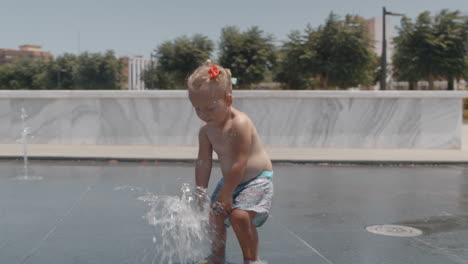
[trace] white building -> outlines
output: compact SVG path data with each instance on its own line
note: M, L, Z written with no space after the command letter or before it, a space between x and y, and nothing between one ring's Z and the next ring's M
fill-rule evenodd
M381 17L370 18L370 19L366 20L368 24L369 28L370 37L374 44L374 50L377 55L382 56L382 50L383 28L383 18ZM393 43L393 31L394 29L391 21L391 17L387 16L386 19L386 29L387 51L387 63L391 63L391 59L393 55L394 46Z
M383 17L377 17L371 18L366 20L368 25L369 33L370 38L373 43L373 50L378 56L382 56L383 32ZM392 57L394 53L393 33L394 29L392 22L392 17L386 15L386 26L385 24L386 32L386 51L387 73L388 78L387 82L390 82L388 89L392 87L392 80L390 76L392 76ZM374 88L379 89L379 85Z
M144 58L141 56L133 56L129 57L126 57L126 68L125 66L126 71L127 81L126 85L128 90L144 90L147 88L144 83L141 79L143 71L148 68L151 64L151 60Z

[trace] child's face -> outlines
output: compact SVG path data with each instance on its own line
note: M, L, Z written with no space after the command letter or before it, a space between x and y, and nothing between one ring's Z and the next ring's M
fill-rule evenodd
M215 126L219 126L223 124L226 119L229 112L230 107L231 103L231 96L229 93L228 95L224 94L224 97L221 95L216 96L203 91L198 91L189 93L189 98L198 116L201 120L205 122L209 125Z

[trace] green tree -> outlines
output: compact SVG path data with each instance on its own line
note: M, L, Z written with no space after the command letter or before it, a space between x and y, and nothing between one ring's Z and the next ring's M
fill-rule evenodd
M468 23L466 17L461 17L459 11L450 12L447 10L442 10L435 17L431 17L430 12L427 11L420 14L414 24L407 16L402 18L401 26L398 30L400 34L394 39L395 47L395 52L393 60L395 75L398 79L410 82L410 87L414 86L414 83L422 79L428 80L429 85L429 89L433 89L434 80L443 78L449 81L449 89L453 89L453 80L458 79L463 77L468 66L467 61L467 47L468 33L467 35Z
M377 56L372 52L371 42L366 33L367 31L363 20L355 16L347 15L344 21L339 19L339 17L332 12L327 19L324 26L320 26L316 32L312 31L308 34L317 34L317 37L311 37L308 44L315 51L314 55L310 57L309 66L311 71L319 75L321 86L326 89L329 85L333 86L344 87L356 86L360 84L365 85L369 85L373 83L375 70L377 63Z
M316 87L317 85L314 77L318 77L321 87L326 89L330 86L349 87L360 85L370 85L375 82L375 78L378 59L372 50L372 44L368 36L364 21L358 17L347 15L344 21L332 12L327 19L324 25L315 30L308 25L303 35L296 31L289 35L289 40L285 42L280 52L280 59L276 76L276 80L286 83L286 87L296 89L307 89Z
M85 53L79 56L67 54L48 61L42 61L24 60L14 63L9 63L0 65L0 89L122 89L124 80L123 71L123 64L121 60L115 57L113 51L109 51L104 54L96 53Z
M314 73L308 69L307 65L310 60L315 54L312 44L312 49L310 49L311 45L307 45L309 38L313 38L316 36L311 31L311 34L302 35L299 31L293 31L288 36L288 40L284 42L278 53L277 67L275 69L275 73L274 80L283 83L286 89L295 89L299 90L306 89L310 89L315 87L314 82ZM307 32L310 28L308 26Z
M268 71L272 70L276 60L276 56L275 47L273 43L273 36L265 33L257 27L253 27L242 33L236 26L229 26L222 29L219 47L219 64L231 70L233 77L237 78L238 87L246 89L251 85L263 81Z
M73 89L73 81L72 70L74 63L70 58L77 58L73 55L64 54L66 55L60 56L54 60L44 61L40 61L32 62L32 65L36 64L41 70L36 72L33 77L31 87L34 87L36 89L49 89L53 90L58 89Z
M0 65L0 89L32 89L36 90L38 89L42 89L41 75L43 75L46 68L47 63L42 61L34 61L30 59L26 59L13 63L8 63Z
M79 83L76 81L81 79L78 75L79 64L79 60L81 56L88 56L88 53L84 53L83 55L77 56L73 54L65 54L56 58L50 66L47 75L50 82L49 89L64 89L68 90L81 89L87 89L87 86L79 86ZM109 89L104 87L103 87L100 89ZM103 56L98 54L97 56Z
M412 90L416 89L416 82L423 77L422 72L418 71L417 63L413 63L418 60L418 56L413 57L413 53L416 45L417 45L416 40L413 35L414 30L415 26L408 17L403 17L401 20L401 27L397 29L399 32L398 36L394 38L395 52L392 59L392 64L394 73L394 77L400 80L409 82L409 89Z
M14 70L13 64L9 63L4 63L6 64L0 64L0 89L13 89L15 88L11 87L10 82L13 78L12 78Z
M104 54L96 53L89 53L85 52L76 58L76 63L72 63L71 69L73 77L73 87L77 89L121 89L123 86L124 77L123 76L123 64L121 59L116 58L113 51L108 51Z
M177 37L174 41L167 41L158 46L154 51L155 56L157 63L144 72L142 78L147 84L154 84L154 87L161 89L184 89L187 76L209 58L214 48L214 43L205 36L197 34L190 38L186 36Z
M468 17L461 17L459 11L451 12L446 9L440 11L434 19L434 33L439 41L440 52L440 63L437 71L448 81L448 89L453 90L454 88L454 79L458 79L458 80L464 76L465 70L468 66L467 62L468 54Z

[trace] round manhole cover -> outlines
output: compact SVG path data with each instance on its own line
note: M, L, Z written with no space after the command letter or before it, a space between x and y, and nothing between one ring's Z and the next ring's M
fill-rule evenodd
M395 225L373 225L375 226L370 226L366 227L367 231L375 234L389 236L406 237L410 237L422 235L423 232L421 230L411 227L407 226Z

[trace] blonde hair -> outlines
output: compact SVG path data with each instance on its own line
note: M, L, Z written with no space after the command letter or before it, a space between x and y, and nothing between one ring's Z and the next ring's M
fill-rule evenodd
M197 91L205 88L212 89L220 89L224 90L226 94L232 93L231 73L230 70L219 65L216 65L221 74L212 79L210 78L210 74L208 71L212 65L211 60L208 59L204 64L196 69L189 77L187 81L187 86L189 91Z

